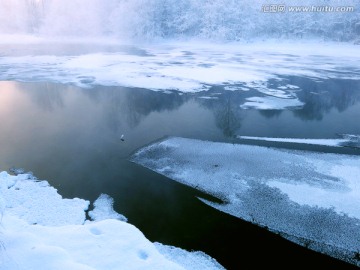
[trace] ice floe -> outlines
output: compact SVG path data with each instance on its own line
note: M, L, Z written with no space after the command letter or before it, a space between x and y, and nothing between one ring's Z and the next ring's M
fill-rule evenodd
M114 211L112 207L113 199L106 194L102 194L94 203L94 209L90 212L92 217L95 221L86 220L85 212L88 208L89 201L77 198L71 199L64 199L45 181L40 181L25 173L10 175L6 172L0 172L0 208L2 215L0 232L1 238L0 269L5 270L17 270L40 269L53 270L74 269L78 270L145 269L158 270L167 269L181 270L188 269L225 269L212 258L201 252L191 252L173 247L150 242L135 226L123 221L124 217Z
M219 99L219 97L213 96L201 96L197 98L204 99Z
M304 144L319 145L337 147L352 147L356 148L360 147L360 136L358 135L344 134L342 135L338 135L342 138L328 139L318 139L296 138L278 138L266 137L244 136L237 136L238 139L254 140L274 142L295 143L300 144Z
M297 109L301 109L303 106L305 104L298 99L296 98L282 98L271 96L266 96L264 97L253 97L245 99L247 100L244 104L240 105L241 108L246 109L270 110L282 110L288 108Z
M249 91L250 89L249 87L239 86L233 85L229 85L231 86L224 86L224 90L233 91Z
M284 90L289 89L299 89L299 87L295 85L286 84L288 85L280 86L279 85L278 89L286 89Z
M202 199L202 201L215 208L240 218L264 227L290 240L309 248L352 263L356 265L360 265L357 255L360 245L358 240L360 236L360 188L358 176L360 175L360 157L356 156L281 149L247 145L210 142L174 137L145 147L133 155L131 160L177 181L201 190L222 199L225 203L221 204Z

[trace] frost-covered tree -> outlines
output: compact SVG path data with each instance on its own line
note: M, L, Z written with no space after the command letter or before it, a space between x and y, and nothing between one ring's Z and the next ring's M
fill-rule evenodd
M83 36L115 36L121 38L127 38L144 40L151 40L161 38L196 38L226 41L242 41L257 38L273 38L302 39L315 38L324 40L347 41L355 41L360 39L360 0L299 0L287 1L284 12L264 12L264 7L271 3L263 0L111 0L104 1L98 0L75 0L71 1L51 0L0 0L0 32L6 32L37 33L43 35ZM352 7L354 11L344 12L332 12L320 11L325 6L333 8L340 6L345 7ZM289 12L289 8L298 6L314 8L314 11Z

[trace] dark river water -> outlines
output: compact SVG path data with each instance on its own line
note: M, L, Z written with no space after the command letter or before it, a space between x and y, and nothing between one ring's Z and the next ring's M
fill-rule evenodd
M184 94L177 92L158 92L149 90L99 86L83 90L74 86L49 83L23 83L8 81L0 81L0 171L12 168L22 168L26 171L32 171L37 178L47 180L66 198L77 197L93 201L103 192L115 199L114 208L142 231L149 240L180 247L189 250L201 250L213 257L227 269L287 269L295 267L307 269L315 265L325 269L351 269L356 267L301 247L263 229L216 210L202 203L197 197L214 199L194 189L187 187L129 161L130 154L145 145L168 136L178 136L205 140L241 143L359 155L359 149L254 141L236 139L236 135L299 138L337 138L338 134L360 134L360 82L353 80L328 80L316 82L305 78L287 77L288 82L304 89L296 94L305 105L302 109L286 110L245 110L240 107L247 97L255 96L253 91L224 91L222 87L213 87L207 92L192 94Z

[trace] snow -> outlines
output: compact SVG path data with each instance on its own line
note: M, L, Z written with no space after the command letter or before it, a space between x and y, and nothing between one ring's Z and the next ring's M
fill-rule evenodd
M358 198L360 191L360 186L357 178L360 174L359 160L356 161L352 159L346 160L345 159L340 161L340 165L335 165L330 168L330 174L342 180L346 183L345 187L340 188L347 188L340 193L335 190L328 191L307 183L293 183L274 181L269 181L268 184L271 187L276 187L289 196L289 199L302 205L306 204L306 205L323 207L325 208L334 207L337 212L344 213L357 218L360 219L359 211Z
M197 270L210 269L225 269L215 260L203 252L199 251L195 251L189 252L179 248L171 246L164 245L155 241L155 246L159 252L165 256L169 260L173 261L187 269Z
M218 99L218 97L214 96L201 96L197 98L204 99Z
M357 135L352 135L347 134L340 136L343 138L333 139L318 139L296 138L276 138L266 137L244 136L236 136L240 139L253 140L267 141L274 142L280 142L293 143L304 144L319 145L335 147L345 147L343 146L359 147L359 136Z
M176 43L164 42L160 44L144 44L136 48L145 53L138 54L120 47L117 52L102 52L77 55L50 55L39 53L28 53L20 57L12 52L2 56L0 60L1 80L40 81L51 81L76 84L82 87L97 85L122 86L148 88L154 90L177 90L185 92L195 92L208 89L212 85L224 85L228 89L236 89L245 90L249 88L257 89L262 93L279 97L293 97L298 86L286 84L280 85L278 89L268 89L267 85L268 79L276 79L281 82L280 76L294 75L309 77L316 79L337 78L360 79L358 71L359 65L358 47L354 45L333 43L326 44L318 43L279 43L275 44L268 42L249 44L244 43L228 44ZM83 77L92 79L84 82ZM47 44L44 40L38 44ZM32 44L36 49L36 44Z
M250 89L251 88L241 86L231 85L230 86L226 86L225 85L224 90L232 91L236 91L240 90L245 91L249 91Z
M85 210L89 207L89 202L78 198L71 199L64 199L58 194L56 189L50 186L47 181L39 181L35 180L28 174L20 174L16 176L9 175L5 172L0 172L0 191L3 199L6 203L6 213L11 209L11 214L19 216L31 224L36 224L48 226L78 224L83 224L85 221Z
M301 109L303 106L305 104L296 98L290 99L279 98L271 96L266 96L264 97L255 97L247 98L246 100L248 101L243 104L239 106L242 107L240 108L247 109L269 110L282 110L288 108Z
M51 270L66 269L73 270L150 269L172 269L176 270L197 269L198 265L207 266L200 269L225 269L214 260L202 252L190 252L170 246L162 246L158 243L152 243L134 226L123 221L125 217L115 212L112 207L113 199L105 194L101 194L94 204L94 209L90 212L92 217L95 221L85 220L85 212L88 208L89 202L78 198L70 199L64 199L45 181L40 181L28 174L10 175L6 172L0 172L0 209L2 214L1 225L1 242L0 269L7 270L35 270L42 269ZM177 262L186 257L189 264L183 265Z
M247 145L220 143L174 137L155 143L140 150L132 156L131 160L166 176L174 180L201 190L224 200L223 204L216 203L200 198L203 202L219 210L267 228L271 231L275 232L290 240L315 250L355 264L360 265L359 261L354 258L360 247L358 240L360 236L360 186L358 180L360 173L360 157L356 156L289 150Z
M278 89L299 89L299 87L295 85L287 84L288 85L278 87Z
M0 42L0 46L4 47L4 51L0 60L0 80L8 80L32 82L53 82L76 85L80 87L87 88L97 85L143 88L159 91L175 90L190 93L209 90L212 86L223 86L225 90L234 91L245 91L254 90L254 96L247 99L241 108L272 109L298 108L305 104L298 98L296 93L302 90L297 85L289 84L284 77L289 76L300 76L317 80L333 78L356 80L360 79L358 46L349 44L312 42L275 42L271 41L250 43L202 43L194 41L187 43L171 41L159 43L141 43L137 47L119 43L109 39L94 41L87 39L77 42L71 39L66 42L59 39L50 40L42 39L26 39L25 43L16 44L16 51L8 48L17 38L4 39ZM82 54L76 53L71 48L76 46L87 49ZM109 52L106 46L117 47ZM270 85L276 80L277 86ZM65 47L69 52L63 52ZM97 49L91 50L91 46Z
M88 213L92 220L98 221L102 220L111 219L116 219L121 220L126 222L127 218L124 216L114 211L113 206L114 201L111 197L106 194L101 194L97 200L93 203L94 205L94 209Z
M341 143L344 143L348 141L344 139L314 139L294 138L275 138L261 137L243 136L239 136L237 137L241 139L254 140L268 141L275 142L282 142L295 143L304 144L321 145L328 146L339 147Z

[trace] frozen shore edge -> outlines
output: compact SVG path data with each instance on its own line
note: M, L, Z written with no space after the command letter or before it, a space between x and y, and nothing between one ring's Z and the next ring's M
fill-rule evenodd
M224 269L217 261L201 251L191 252L178 248L157 243L150 242L138 228L126 222L125 217L115 212L112 207L112 198L103 194L94 202L95 209L90 212L92 220L87 220L85 214L90 202L79 198L69 199L62 198L54 187L50 186L48 182L39 180L27 173L12 175L4 171L0 175L0 188L1 232L0 238L2 248L0 254L0 266L1 270L43 269L49 270L66 269L73 270L150 269L172 269L176 270L187 269Z

